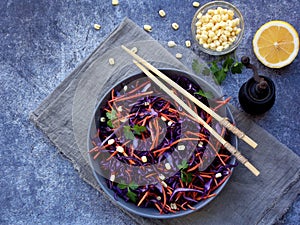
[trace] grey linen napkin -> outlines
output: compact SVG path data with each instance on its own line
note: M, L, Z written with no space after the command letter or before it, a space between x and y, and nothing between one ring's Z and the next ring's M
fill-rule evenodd
M131 47L137 46L142 57L159 67L171 67L188 70L187 68L175 58L168 51L130 20L126 18L89 57L56 88L52 94L47 97L37 109L30 114L31 121L44 132L57 148L62 153L74 164L74 168L78 171L82 179L104 194L95 179L87 159L87 147L86 147L88 128L95 107L99 98L109 86L104 83L111 84L118 79L138 70L130 64L131 59L119 49L121 44ZM233 107L231 108L238 127L259 143L259 147L255 151L243 142L239 142L239 148L262 173L257 178L241 165L237 167L229 181L218 197L202 209L184 217L168 220L161 220L147 219L125 212L139 224L165 224L179 225L191 224L195 225L206 224L212 225L217 224L273 224L285 213L300 192L299 172L300 166L300 158L288 148L280 143L271 135L256 124L244 114ZM111 66L108 62L109 57L115 57L115 65Z

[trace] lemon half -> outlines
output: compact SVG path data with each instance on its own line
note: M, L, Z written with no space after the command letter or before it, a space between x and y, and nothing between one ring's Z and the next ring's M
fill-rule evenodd
M255 34L253 40L253 49L256 56L262 64L268 67L273 68L281 68L291 63L296 57L298 53L299 49L299 37L297 32L292 25L284 21L275 20L266 23L259 28Z

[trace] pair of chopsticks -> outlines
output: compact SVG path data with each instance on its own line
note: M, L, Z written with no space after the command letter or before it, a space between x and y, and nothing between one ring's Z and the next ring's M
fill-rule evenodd
M155 74L160 78L169 84L201 108L208 113L214 118L223 126L229 130L238 137L254 148L257 148L257 143L247 136L241 131L236 127L230 123L227 119L222 117L208 107L192 95L185 90L180 86L160 71L145 60L129 49L122 45L121 47L136 60L132 60L139 69L143 72L155 83L193 117L198 120L200 124L206 128L229 152L236 157L239 162L240 162L252 172L257 177L260 173L237 149L228 142L217 132L210 126L195 112L183 101L177 96L166 86L156 77L149 71L151 71Z

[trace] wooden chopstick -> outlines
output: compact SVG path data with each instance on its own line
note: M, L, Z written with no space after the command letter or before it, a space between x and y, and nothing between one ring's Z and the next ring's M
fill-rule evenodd
M229 143L221 136L211 127L195 112L187 105L177 96L166 86L160 81L149 71L137 61L133 60L134 63L155 83L165 92L172 98L184 109L192 116L199 121L199 123L205 127L226 149L233 155L237 158L237 160L243 164L245 166L257 177L260 173L234 146L233 146Z
M228 121L227 119L222 117L208 107L188 92L185 90L179 85L169 78L164 74L156 68L139 56L131 51L131 50L122 45L121 47L128 53L132 56L140 63L141 63L151 71L153 72L162 79L168 83L180 92L186 97L188 98L205 111L218 121L220 124L229 130L239 138L249 145L253 148L257 148L257 143L249 137L235 126Z

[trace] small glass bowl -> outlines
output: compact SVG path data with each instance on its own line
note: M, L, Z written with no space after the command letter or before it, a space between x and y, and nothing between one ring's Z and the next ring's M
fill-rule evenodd
M244 34L244 21L243 17L241 13L235 6L228 2L224 1L213 1L208 3L207 3L198 9L194 16L192 20L191 28L193 37L200 49L202 51L208 54L217 56L220 55L224 55L231 52L237 48L241 41ZM221 51L214 50L209 48L204 48L202 44L200 44L196 37L197 32L196 23L198 20L197 16L200 12L204 16L210 9L214 10L218 8L219 7L220 7L224 9L232 10L234 12L234 16L233 19L238 18L240 19L240 23L237 27L241 29L241 31L236 37L235 41L229 45L229 47L224 49Z

